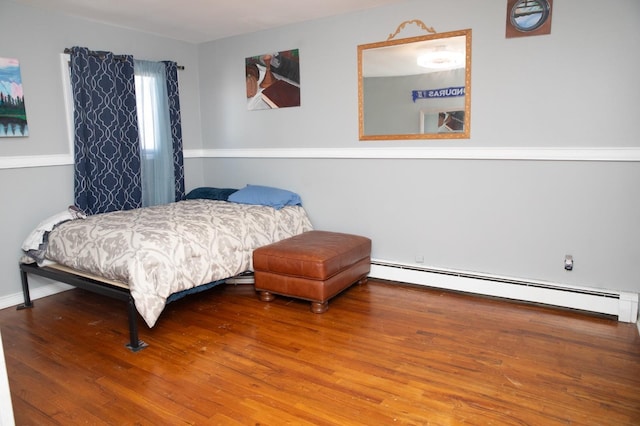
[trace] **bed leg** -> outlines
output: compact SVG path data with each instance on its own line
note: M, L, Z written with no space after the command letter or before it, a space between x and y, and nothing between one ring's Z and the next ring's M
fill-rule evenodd
M133 352L137 352L143 349L149 345L138 339L137 318L137 311L135 307L134 301L132 297L129 297L128 306L128 313L130 342L125 346Z
M31 308L34 306L31 300L29 290L27 274L25 270L20 266L20 271L22 286L23 291L24 303L17 306L17 310L23 310L21 309Z

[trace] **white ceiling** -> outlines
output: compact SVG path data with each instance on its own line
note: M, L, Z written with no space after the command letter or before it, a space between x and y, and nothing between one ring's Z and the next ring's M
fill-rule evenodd
M425 68L418 65L416 60L420 55L437 52L441 50L451 53L458 53L464 60L466 53L466 36L457 36L432 39L404 44L398 44L380 48L362 49L363 76L370 77L403 76L429 73L466 67L466 63L450 63L438 68ZM433 35L425 35L425 37L433 37Z
M168 37L174 39L197 43L283 26L289 24L343 14L406 1L405 0L233 0L13 0L14 2L85 18L91 20Z

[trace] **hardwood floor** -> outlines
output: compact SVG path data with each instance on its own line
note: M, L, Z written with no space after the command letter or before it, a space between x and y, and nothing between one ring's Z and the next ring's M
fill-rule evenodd
M0 323L16 425L101 424L345 425L350 424L385 425L405 424L420 425L636 425L640 424L640 340L636 325L573 312L371 280L366 285L354 286L330 302L328 312L319 315L309 312L309 303L280 297L270 303L259 301L251 285L225 286L169 304L155 327L149 330L141 321L140 336L151 346L135 354L124 348L128 335L124 303L78 289L34 301L35 309L18 311L11 307L0 311Z

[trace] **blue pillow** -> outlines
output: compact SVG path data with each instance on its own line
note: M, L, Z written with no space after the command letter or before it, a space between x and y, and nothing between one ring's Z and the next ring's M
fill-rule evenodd
M184 198L188 200L195 199L205 199L227 201L229 196L238 190L237 189L227 188L201 187L191 190Z
M298 194L292 192L287 190L272 187L256 185L247 185L247 186L230 195L227 201L244 204L248 204L270 206L276 209L280 209L285 206L294 205L301 205L301 200Z

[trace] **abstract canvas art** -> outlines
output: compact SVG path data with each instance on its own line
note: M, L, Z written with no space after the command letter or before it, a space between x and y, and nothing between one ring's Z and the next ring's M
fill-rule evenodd
M21 137L28 136L28 129L23 90L19 62L17 59L0 57L0 137Z
M300 72L299 49L270 53L246 58L245 65L247 108L251 110L274 109L300 106Z

